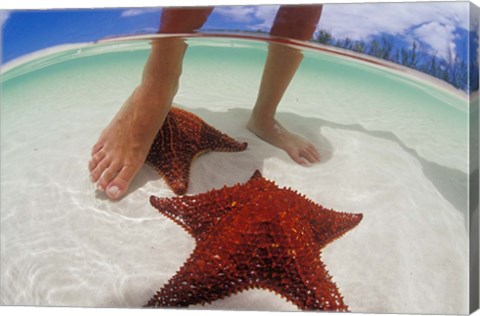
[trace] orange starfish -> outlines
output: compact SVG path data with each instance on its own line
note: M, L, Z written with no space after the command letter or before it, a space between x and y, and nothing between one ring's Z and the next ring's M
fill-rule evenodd
M329 243L338 238L357 225L362 220L362 214L341 213L326 209L294 191L290 189L280 188L273 182L265 179L257 170L248 182L197 195L162 199L152 196L150 202L161 213L176 222L195 238L196 244L194 251L177 273L150 300L146 305L153 307L167 307L186 306L199 303L208 303L251 288L261 288L275 292L304 310L319 310L348 311L342 297L320 258L321 250Z
M240 143L210 126L197 116L184 110L177 108L171 108L162 127L156 136L146 159L146 163L150 165L158 172L162 175L167 183L176 194L185 194L188 188L190 167L193 160L201 154L211 151L220 151L225 152L242 151L247 147L247 143Z

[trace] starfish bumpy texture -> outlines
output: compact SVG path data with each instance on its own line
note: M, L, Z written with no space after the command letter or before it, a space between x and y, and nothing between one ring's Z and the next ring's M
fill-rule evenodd
M247 147L247 143L241 143L222 133L206 123L201 118L187 111L177 108L171 108L162 127L156 136L146 159L146 163L151 166L164 177L165 180L175 193L180 195L186 193L188 187L189 179L190 165L195 158L204 153L211 151L218 151L227 152L242 151Z
M248 289L257 288L266 289L278 294L303 310L317 310L344 311L348 310L338 289L320 258L321 250L329 243L338 238L357 225L362 220L362 214L342 213L327 209L290 189L280 188L273 182L264 178L257 170L248 182L193 196L166 198L151 197L150 202L161 213L185 229L196 240L196 248L181 268L149 301L146 306L155 307L174 307L208 303Z

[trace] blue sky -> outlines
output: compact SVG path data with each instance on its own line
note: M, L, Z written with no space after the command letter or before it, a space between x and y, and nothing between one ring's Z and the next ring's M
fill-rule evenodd
M383 34L397 38L399 42L418 42L425 51L440 58L446 59L464 55L466 39L471 27L468 22L469 6L467 2L431 2L427 3L406 3L326 4L317 30L326 30L336 38L349 38L353 40L367 40ZM46 10L22 11L2 11L0 18L2 33L2 64L22 55L44 48L66 43L91 42L108 36L147 33L155 33L159 24L161 8L120 8L114 9ZM279 6L271 5L261 6L223 6L215 8L204 27L206 29L236 29L269 31Z
M140 31L154 33L158 26L160 15L160 9L152 12L129 16L121 16L129 10L115 9L82 9L80 10L47 10L25 11L10 11L8 17L2 27L2 63L31 52L56 45L68 43L89 42L97 40L107 36L126 34L133 34Z

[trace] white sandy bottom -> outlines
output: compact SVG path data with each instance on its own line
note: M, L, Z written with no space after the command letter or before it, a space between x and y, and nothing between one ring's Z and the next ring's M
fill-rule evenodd
M81 87L55 94L55 84L36 91L10 93L6 99L8 109L2 112L1 230L1 304L109 307L141 307L182 265L194 248L194 240L178 226L158 213L148 202L150 195L165 196L173 195L162 179L149 167L143 167L132 184L129 195L117 203L109 201L89 182L87 168L91 146L131 90L123 87L120 77L115 86ZM247 181L256 168L280 186L292 187L325 207L364 215L362 222L344 236L326 247L321 257L352 312L417 313L467 313L467 236L464 216L442 197L423 171L419 161L394 141L370 135L359 130L323 126L313 113L307 118L284 112L277 117L287 127L313 141L321 152L322 162L308 169L294 164L285 153L259 140L244 127L249 115L248 108L212 109L207 102L198 102L186 107L220 130L239 140L248 142L248 149L240 153L207 153L193 162L188 195ZM254 310L297 310L295 306L268 291L251 290L215 302L203 308Z

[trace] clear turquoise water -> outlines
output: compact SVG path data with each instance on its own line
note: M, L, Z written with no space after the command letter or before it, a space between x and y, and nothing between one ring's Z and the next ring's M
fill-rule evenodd
M426 148L422 148L423 144L428 142L428 138L441 144L445 143L444 149L438 148L438 152L449 157L450 150L461 151L461 156L466 155L467 115L468 109L467 100L436 86L411 77L406 77L398 72L338 56L311 50L304 52L305 57L295 79L292 83L285 100L294 93L297 100L308 96L310 102L295 104L286 100L280 110L296 112L303 114L311 112L315 115L322 112L324 118L349 124L358 123L369 129L375 125L375 129L385 130L392 129L397 136L413 143L414 136L423 138L414 147L429 158ZM5 98L8 98L8 93L31 83L35 85L37 81L44 81L51 73L57 75L64 73L67 78L69 73L78 68L82 74L101 69L108 72L108 80L130 76L132 82L139 82L143 65L148 55L148 42L142 41L116 44L101 44L59 53L27 63L3 73L2 84ZM227 90L234 90L239 85L256 83L244 90L251 98L245 98L244 106L249 108L254 101L266 56L267 44L256 41L212 39L190 39L190 47L186 55L183 77L189 79L189 73L195 74L204 72L211 82L199 79L195 84L202 85L213 93L226 95L223 86L215 88L214 84L228 82ZM426 129L427 135L412 135L407 130ZM466 164L458 159L456 166L466 171ZM216 73L228 73L229 76L220 78ZM453 147L457 142L461 142L463 148ZM451 166L451 162L443 161Z
M247 131L244 126L256 98L268 47L265 42L224 38L191 38L185 59L179 90L174 102L198 114L218 129L250 144L246 152L225 156L205 155L192 167L191 194L245 181L256 168L281 185L293 187L320 204L340 210L364 213L364 219L359 227L327 248L322 256L352 311L364 312L465 313L468 285L466 202L468 147L468 99L410 75L353 59L314 50L304 50L304 59L278 109L278 120L315 143L322 156L322 162L310 168L298 167L282 152L264 143ZM100 132L138 83L149 51L149 41L137 40L90 45L50 54L26 62L1 73L1 180L2 304L138 307L173 274L192 249L192 240L174 224L162 218L148 206L149 194L168 196L172 193L149 168L143 168L133 183L131 193L119 203L112 203L99 194L88 180L87 166L90 150ZM217 308L295 309L276 296L255 291L217 303ZM179 247L170 247L173 239Z

